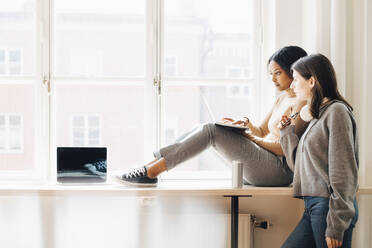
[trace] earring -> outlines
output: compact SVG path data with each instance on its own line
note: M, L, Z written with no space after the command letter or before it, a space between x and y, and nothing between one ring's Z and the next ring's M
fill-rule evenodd
M301 119L305 121L306 122L310 122L313 118L312 114L311 114L309 105L308 104L303 107L302 108L300 112L300 115Z

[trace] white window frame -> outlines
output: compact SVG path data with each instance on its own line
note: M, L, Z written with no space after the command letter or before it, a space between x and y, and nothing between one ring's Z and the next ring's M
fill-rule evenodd
M35 44L35 75L13 78L0 76L5 79L0 81L0 83L35 83L36 92L35 97L35 137L42 137L34 139L35 151L35 170L15 173L3 173L4 177L15 176L19 178L24 177L28 179L45 179L50 181L55 179L56 170L55 166L56 156L56 142L54 134L55 121L54 117L56 114L54 86L58 84L70 84L79 81L79 83L110 85L132 85L142 83L145 93L144 133L145 140L145 160L152 160L152 151L160 148L162 124L162 102L161 93L162 63L164 56L164 0L146 0L145 23L145 57L145 76L140 78L127 78L75 77L60 77L54 76L54 4L54 0L45 0L41 1L35 0L36 5L35 20ZM200 80L193 78L165 78L164 82L168 80L167 85L219 85L224 86L232 82L230 80L221 78ZM226 178L226 172L222 174L217 172L182 172L181 178L205 179L220 178ZM259 22L258 26L262 26L260 18L261 12L261 5L257 4L257 10ZM249 83L253 81L237 79L233 83ZM262 73L257 72L257 81ZM261 57L258 57L259 65L261 65ZM21 53L23 62L23 51ZM260 56L261 51L257 51ZM258 70L262 66L257 66Z
M102 146L102 120L101 115L97 114L74 114L71 116L70 123L70 142L71 146L76 146L74 143L74 131L76 127L75 127L73 122L75 117L82 117L84 121L83 132L83 147L91 147L89 144L89 129L91 128L88 124L88 119L91 117L97 117L99 121L98 130L99 131L98 144L93 147L97 147Z
M20 113L0 113L0 117L1 116L5 117L5 137L6 135L5 142L5 149L0 149L0 153L3 154L19 154L24 153L24 128L23 115ZM9 133L11 127L9 121L10 123L10 118L11 116L15 116L20 117L20 134L19 132L20 138L20 148L15 150L16 149L10 149L10 144L9 146L10 140Z

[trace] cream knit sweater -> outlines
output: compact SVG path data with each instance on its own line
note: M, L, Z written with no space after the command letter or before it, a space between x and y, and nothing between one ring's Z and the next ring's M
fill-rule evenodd
M262 125L256 126L250 122L248 123L249 131L247 131L245 135L250 139L260 146L273 153L282 157L284 154L279 141L280 137L280 131L277 126L281 119L283 115L289 116L295 113L300 111L302 107L306 104L306 101L299 101L295 96L291 88L287 90L283 91L278 95L274 105L271 110L261 124ZM300 137L306 128L308 123L305 123L301 118L297 117L294 122L296 128L295 133Z

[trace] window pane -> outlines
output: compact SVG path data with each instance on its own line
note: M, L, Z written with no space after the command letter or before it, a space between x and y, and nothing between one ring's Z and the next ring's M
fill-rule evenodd
M21 124L21 120L20 116L12 115L9 118L9 125L12 127L20 126Z
M181 86L168 86L163 90L165 115L164 120L164 129L163 133L167 135L171 135L168 129L174 130L177 134L177 138L190 131L200 123L206 123L215 122L215 120L219 120L223 117L233 117L251 116L255 110L255 104L257 100L254 93L251 98L228 98L224 86L190 86L185 85ZM193 159L184 163L185 165L179 166L174 170L229 170L224 161L213 152L207 151ZM167 140L168 136L164 136L162 142L163 146L175 141ZM175 119L178 120L175 125Z
M83 147L84 145L83 139L74 139L73 142L73 146L79 147Z
M12 75L20 75L21 73L21 69L20 65L18 65L10 64L9 67L9 74Z
M0 76L2 74L6 74L6 71L5 64L0 63Z
M89 116L88 119L88 126L91 127L98 127L99 125L99 117L95 116Z
M0 8L0 72L1 76L8 76L10 81L0 85L0 100L1 112L5 113L5 117L0 117L0 149L2 150L0 154L0 171L10 171L15 172L25 170L32 170L36 164L41 165L39 161L35 161L35 150L40 148L35 146L36 128L34 125L35 121L35 113L40 112L35 110L35 85L40 82L33 81L31 76L35 75L36 61L36 31L36 7L35 0L14 0L12 1L1 1ZM13 75L29 77L24 81L18 81L15 85ZM15 111L18 115L12 115Z
M145 0L119 0L92 1L88 0L55 0L55 45L54 49L56 58L54 62L56 75L61 76L98 77L143 77L145 72L145 19L144 15L145 11Z
M73 119L73 126L76 127L84 127L85 125L84 116L74 116Z
M21 55L19 50L10 50L9 53L9 61L12 62L20 62L21 60Z
M88 143L88 146L98 146L99 144L99 140L97 139L90 139Z
M65 85L61 83L56 85L55 89L56 93L55 128L56 146L91 146L102 146L108 148L108 161L111 170L122 170L143 162L145 142L144 133L144 88L140 86L111 85L107 84L103 81L101 85L94 84L81 84L77 81ZM71 117L73 121L74 128L71 127ZM82 115L85 119L85 124L84 121Z
M75 139L84 140L84 129L80 128L75 128L73 132L73 138Z
M6 146L7 140L5 127L0 126L0 152L6 149Z
M0 63L4 62L9 64L13 63L17 63L17 66L7 69L10 70L4 73L7 74L16 74L29 75L34 74L35 70L35 14L35 0L17 0L13 1L1 1L0 10L0 37L4 37L0 41L0 48L6 48L0 51ZM24 71L20 71L22 67ZM0 74L2 69L0 67Z
M206 0L202 1L186 0L165 0L165 54L173 54L177 59L178 68L177 75L182 78L188 77L207 78L225 78L226 67L231 66L245 67L250 68L255 66L253 60L255 56L254 52L255 25L256 21L254 18L254 0L233 0L229 1L221 0ZM232 72L231 78L236 78L235 74L239 73L239 78L247 78L255 76L246 74L239 72ZM169 63L169 58L164 56L165 69ZM249 70L253 73L255 70Z
M0 171L5 170L17 171L24 170L31 170L35 168L35 165L39 165L39 162L35 163L35 146L36 128L34 124L35 122L35 88L34 83L25 82L14 85L10 80L10 84L0 84L0 100L2 109L7 110L11 113L6 113L0 117L0 123L5 123L5 130L3 129L1 136L3 137L0 146L5 147L0 154ZM18 112L15 114L12 113L14 111ZM18 152L15 155L14 152Z
M5 61L5 50L0 50L0 63L4 63Z
M90 129L88 133L88 139L92 139L99 140L99 129Z
M256 115L258 99L256 98L259 80L257 70L259 64L260 52L257 29L259 22L258 15L260 11L258 1L254 0L207 0L203 1L187 0L164 0L165 10L164 45L163 76L164 74L162 97L163 108L162 145L169 143L169 139L173 136L179 137L201 123L213 122L223 117L239 118L243 116ZM185 163L184 166L177 167L176 170L216 170L225 171L229 170L222 158L210 150ZM173 76L170 72L173 64L177 65L177 73ZM249 87L250 98L246 97L245 85ZM211 79L225 80L226 82L212 82ZM178 119L177 126L173 123L172 119ZM172 76L182 80L172 81ZM196 86L195 79L201 83Z
M9 150L21 150L21 129L19 128L10 128L9 131Z

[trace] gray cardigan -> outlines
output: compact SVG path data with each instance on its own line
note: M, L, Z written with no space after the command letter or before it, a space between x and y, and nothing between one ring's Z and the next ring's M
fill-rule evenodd
M330 198L327 222L326 236L342 241L344 232L348 228L355 213L353 202L355 197L358 186L358 145L356 124L351 110L343 103L339 101L332 101L320 109L320 118L311 120L308 127L300 139L294 132L294 126L291 125L281 130L281 136L280 140L288 165L294 173L293 188L295 197L312 196L326 197Z

